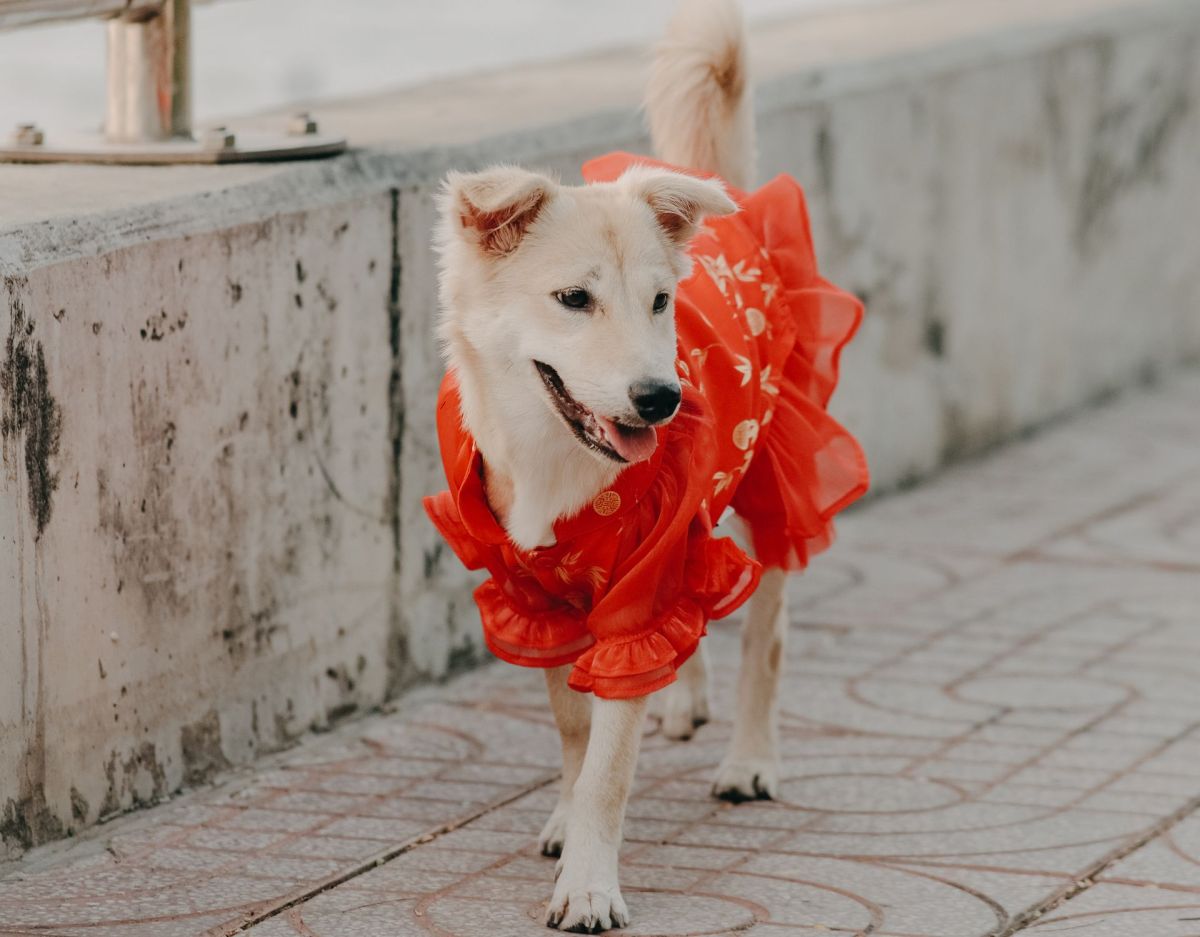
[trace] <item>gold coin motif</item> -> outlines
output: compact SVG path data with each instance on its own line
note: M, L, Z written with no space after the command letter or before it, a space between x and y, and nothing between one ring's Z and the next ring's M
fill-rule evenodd
M613 514L619 509L621 502L621 497L615 490L605 490L597 495L592 502L593 509L598 515L607 517Z
M759 436L759 423L751 418L740 422L734 429L732 439L737 448L744 451L753 446Z

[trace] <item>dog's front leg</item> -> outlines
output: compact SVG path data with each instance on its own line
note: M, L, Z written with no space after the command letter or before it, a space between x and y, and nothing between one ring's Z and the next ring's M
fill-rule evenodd
M594 699L591 730L582 767L572 793L565 843L557 871L557 883L547 911L547 925L566 930L593 932L628 925L629 915L618 884L618 854L621 844L625 808L633 780L646 710L646 697L624 700Z
M539 838L539 844L542 854L548 856L559 856L562 851L571 809L573 790L583 764L588 743L592 704L589 696L570 689L566 682L572 667L568 665L545 670L548 694L561 739L563 767L559 799Z
M778 795L779 775L778 730L778 687L787 630L785 595L786 573L779 569L767 569L751 601L743 629L742 658L738 680L733 736L729 751L719 768L713 790L715 796L735 802L754 799L773 799Z

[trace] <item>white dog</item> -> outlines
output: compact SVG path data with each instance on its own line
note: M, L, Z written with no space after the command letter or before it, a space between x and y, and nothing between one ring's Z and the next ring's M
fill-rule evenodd
M562 855L546 922L561 929L592 932L626 924L630 918L618 884L618 854L649 693L663 689L665 734L686 739L708 716L706 662L696 650L707 619L729 613L753 593L746 619L732 745L716 774L715 796L733 800L775 797L779 783L776 699L786 631L784 576L828 540L832 515L866 488L865 466L856 443L823 410L836 378L837 354L862 314L856 301L816 276L799 188L783 177L751 196L726 187L748 185L754 150L741 18L733 0L685 0L657 56L646 103L656 151L686 173L620 155L588 165L593 184L566 187L541 174L507 167L448 177L441 208L441 331L449 366L439 407L439 433L451 490L427 501L429 513L466 565L493 573L477 593L489 645L503 659L544 669L563 748L562 795L539 840L545 855ZM713 520L729 505L747 521L759 563L712 533Z

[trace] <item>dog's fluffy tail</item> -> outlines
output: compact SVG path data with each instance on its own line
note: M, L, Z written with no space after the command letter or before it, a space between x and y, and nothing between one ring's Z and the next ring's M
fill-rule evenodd
M737 187L750 187L755 156L753 119L742 14L736 0L681 0L663 40L657 48L645 101L655 153L663 160L684 167L715 173Z

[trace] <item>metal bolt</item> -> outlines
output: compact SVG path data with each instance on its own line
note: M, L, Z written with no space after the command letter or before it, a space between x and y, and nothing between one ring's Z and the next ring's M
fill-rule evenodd
M23 123L18 125L14 134L14 141L19 146L41 146L44 142L44 133L35 123Z
M319 129L317 121L307 112L299 112L292 115L288 124L288 134L292 136L300 136L313 135L317 134Z
M204 132L202 140L205 149L214 150L231 150L236 148L236 135L223 126L208 129Z

